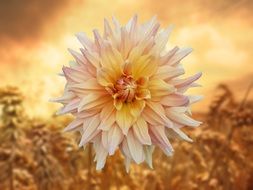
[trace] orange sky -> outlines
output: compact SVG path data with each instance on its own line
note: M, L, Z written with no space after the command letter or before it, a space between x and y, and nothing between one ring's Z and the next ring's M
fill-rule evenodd
M253 3L249 0L236 1L232 0L221 1L217 0L212 1L202 0L175 1L131 0L126 1L120 0L115 1L93 0L75 0L71 1L63 0L46 0L28 1L11 0L0 2L0 72L1 76L0 87L8 84L19 86L26 97L26 103L28 112L34 115L45 116L53 113L54 109L58 106L48 102L49 98L59 96L65 81L56 75L61 69L62 65L67 65L71 58L67 51L69 47L77 50L80 45L75 38L74 34L84 30L89 36L94 28L103 29L103 17L109 18L114 14L124 25L131 16L137 13L141 22L146 20L156 14L163 27L174 23L175 28L168 45L169 48L175 45L193 47L194 52L183 61L187 76L201 70L204 74L200 82L204 87L190 91L190 93L204 94L207 98L193 108L206 110L215 86L221 82L226 82L231 85L238 95L242 95L248 85L253 79L253 66L252 62L253 44L253 17L251 13L253 9Z

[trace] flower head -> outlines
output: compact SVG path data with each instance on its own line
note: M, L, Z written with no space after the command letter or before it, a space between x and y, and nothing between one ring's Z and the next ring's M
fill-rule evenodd
M63 67L63 74L67 80L64 95L56 100L64 105L59 114L71 113L75 116L75 120L66 127L65 131L78 130L81 134L80 146L84 146L88 143L92 143L96 154L97 169L103 168L107 155L113 155L118 148L125 157L127 169L131 161L138 163L145 161L152 167L152 153L155 146L159 147L168 155L172 155L173 149L167 137L176 137L188 141L192 141L189 137L181 131L181 127L186 126L196 127L201 124L190 117L190 110L189 106L200 99L200 96L188 96L183 93L190 87L198 86L195 82L201 75L201 72L191 77L182 79L177 77L185 73L180 61L193 50L190 48L184 48L180 49L176 47L166 52L166 44L171 31L171 26L159 32L159 24L155 17L146 23L141 25L137 24L137 16L133 16L126 26L120 26L119 22L113 17L114 28L111 27L106 19L104 22L104 33L102 37L97 30L94 30L94 41L90 40L83 32L76 35L83 46L80 53L70 50L70 52L75 59L75 62L71 62L69 67Z

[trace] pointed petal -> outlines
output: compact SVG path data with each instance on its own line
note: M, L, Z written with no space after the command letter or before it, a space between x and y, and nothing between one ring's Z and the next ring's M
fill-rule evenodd
M65 113L70 113L77 110L78 106L80 102L80 99L78 98L76 98L71 101L56 113L58 115L67 114Z
M131 161L131 158L125 157L125 162L124 160L125 164L126 172L129 173Z
M77 63L81 65L85 65L87 61L83 55L71 49L68 49L68 50L75 59Z
M80 42L84 47L85 48L88 50L90 50L94 49L94 43L87 37L85 33L81 32L79 33L77 33L76 36Z
M117 79L117 76L115 76L112 70L107 68L102 68L104 67L100 68L97 72L97 79L99 84L106 87L107 86L111 86L109 85L114 84Z
M148 165L151 169L153 169L152 160L152 155L154 150L154 146L144 146L144 150L145 160Z
M185 73L183 68L181 67L173 67L168 65L164 65L159 67L158 68L156 75L155 73L155 77L156 77L163 80L169 80L175 77L177 77Z
M137 100L139 101L135 101L128 104L129 109L131 114L135 120L139 117L143 110L145 106L145 101L143 100Z
M84 121L85 120L81 119L78 118L74 120L65 128L64 127L64 132L71 131L76 129L82 126Z
M109 155L113 155L115 152L115 151L120 143L122 142L123 138L123 134L119 127L117 126L119 125L114 124L110 129L108 132L108 149Z
M178 63L185 57L192 52L193 49L191 48L183 48L181 49L175 53L175 55L170 59L168 64L170 65L174 65Z
M155 125L161 125L165 124L164 120L155 112L150 108L151 107L146 106L141 115L141 118L142 116L145 120L146 121L150 124Z
M133 126L133 131L134 135L142 144L151 145L151 141L148 131L148 126L145 120L141 117L139 117L136 122Z
M90 93L92 94L89 94L82 99L78 107L78 112L80 112L84 110L93 109L97 107L95 106L99 106L104 104L110 101L111 101L111 97L109 96L105 96L102 94L94 93Z
M186 125L189 126L195 127L199 126L202 122L197 121L191 118L185 114L184 113L180 113L180 111L176 108L178 107L174 107L172 108L167 108L166 111L166 115L172 120L180 124Z
M101 140L101 136L100 138L96 138L98 139L94 142L94 147L96 154L96 158L95 158L97 163L96 166L96 170L100 170L104 167L108 153L106 149L103 146Z
M83 82L79 83L72 84L68 85L69 89L75 91L75 90L79 91L77 90L88 91L104 91L105 94L105 89L100 85L98 83L96 79L95 78L91 78Z
M171 94L162 98L161 100L161 104L165 105L166 106L171 106L169 107L174 106L172 107L176 106L180 106L187 105L189 102L189 98L186 96L182 95L178 93L173 93L175 94Z
M165 113L165 111L162 105L159 103L149 101L149 102L146 103L148 107L152 109L161 119L163 121L164 125L171 125L172 122L168 119Z
M51 103L52 102L64 103L65 104L69 102L73 99L74 99L75 95L71 92L66 92L68 93L64 93L64 95L62 97L50 99Z
M168 95L174 92L175 92L176 89L170 84L169 84L162 80L157 78L153 78L155 79L150 79L149 83L149 87L148 87L150 91L152 99L153 100L160 100L161 97L164 96Z
M143 148L141 143L134 137L132 130L131 129L128 133L126 139L127 137L127 142L131 156L136 163L138 164L142 162L143 162L144 156Z
M132 65L132 74L134 78L138 80L139 78L144 77L149 77L156 73L158 66L157 62L156 62L155 58L152 58L146 55L139 57L139 59L134 62L130 62Z
M116 115L116 121L119 126L123 132L123 134L127 135L128 131L132 124L133 120L133 119L130 112L129 107L125 104L123 104L121 110L117 110Z
M174 26L169 26L168 28L163 31L159 33L155 39L156 44L154 48L154 50L158 51L159 52L160 52L165 48L168 41L168 39L172 31L173 27Z
M86 120L88 122L84 122L83 125L83 131L84 129L79 146L82 146L88 142L95 136L99 133L99 129L98 131L97 129L100 123L99 116L100 115L96 115L91 118Z
M132 158L130 151L128 146L126 137L124 137L120 147L123 154L126 158Z
M169 156L171 156L172 155L174 151L172 146L169 141L165 133L165 127L160 125L156 126L150 126L149 128L151 136L152 141L153 141L159 145L165 153L166 154Z
M205 97L201 95L190 95L192 96L188 96L190 103L191 104L193 104L203 99Z
M92 65L96 68L98 68L96 69L100 68L100 59L98 53L89 51L87 50L83 50L82 52L85 57L91 65Z
M188 86L200 78L202 74L201 72L198 73L192 76L185 79L179 79L172 81L171 81L173 85L177 88L182 88Z
M177 138L183 140L190 142L193 142L193 140L186 135L183 131L181 131L177 125L177 124L174 123L173 125L175 126L172 128L166 128L166 131L169 137Z
M113 106L111 101L109 101L102 109L101 114L100 112L100 117L101 123L99 127L99 129L108 131L113 124L116 120L116 115L115 108Z
M179 49L178 47L175 47L172 49L163 56L162 56L160 61L159 64L159 65L163 65L168 64L169 61L175 54Z

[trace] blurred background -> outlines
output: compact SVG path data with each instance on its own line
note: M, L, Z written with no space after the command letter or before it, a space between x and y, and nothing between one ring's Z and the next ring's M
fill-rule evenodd
M20 190L89 189L117 189L159 190L204 189L249 190L253 189L253 91L253 56L253 17L252 13L253 4L252 0L188 0L183 2L168 0L161 1L147 0L114 0L109 1L97 0L21 0L0 0L0 108L0 171L0 189ZM78 135L61 133L62 129L71 120L70 116L55 117L55 112L59 105L51 103L47 100L61 95L65 81L57 75L61 70L62 66L67 64L72 59L66 48L78 49L80 45L74 35L81 30L92 38L92 30L96 28L102 31L104 18L110 19L113 15L124 25L133 14L138 14L140 22L144 22L156 14L163 28L173 23L175 27L168 44L168 48L177 45L181 47L191 47L195 50L183 61L188 76L202 70L203 76L200 81L202 87L188 92L194 94L201 94L205 96L204 100L193 106L194 117L205 122L199 129L186 129L195 142L191 144L174 140L175 153L173 157L167 158L159 150L155 151L153 170L148 169L146 165L133 165L129 175L125 172L123 160L120 154L110 157L104 170L100 172L94 171L93 154L91 147L81 150L76 146Z

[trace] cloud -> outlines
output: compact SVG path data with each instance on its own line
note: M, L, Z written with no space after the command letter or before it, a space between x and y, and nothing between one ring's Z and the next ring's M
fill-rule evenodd
M60 13L62 9L68 5L68 1L66 0L8 0L0 1L0 40L19 42L29 39L39 37L44 31L44 26L52 21Z

